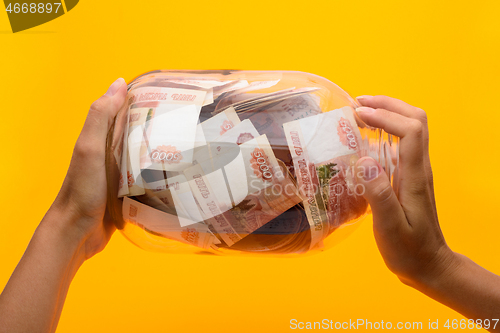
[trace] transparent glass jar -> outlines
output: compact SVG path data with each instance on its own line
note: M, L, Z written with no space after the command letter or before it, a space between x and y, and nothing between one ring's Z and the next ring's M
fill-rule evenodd
M118 114L107 138L106 166L108 185L108 210L118 228L131 242L147 250L181 253L296 256L321 251L330 247L351 233L358 223L370 210L362 195L364 190L355 180L355 163L361 157L370 156L379 161L392 181L398 162L398 138L364 124L354 111L358 103L335 84L324 78L309 73L286 71L251 71L229 70L198 71L160 70L140 75L129 83L127 105Z

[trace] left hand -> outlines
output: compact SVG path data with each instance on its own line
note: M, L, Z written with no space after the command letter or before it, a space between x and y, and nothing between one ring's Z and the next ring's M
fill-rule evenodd
M81 133L76 143L69 168L61 189L48 214L54 213L58 216L55 220L69 225L60 226L66 231L70 231L80 243L80 250L84 260L88 259L99 252L105 247L115 230L114 224L106 212L107 184L106 178L105 163L106 137L118 111L126 105L127 86L124 80L120 78L113 83L105 94L92 104Z

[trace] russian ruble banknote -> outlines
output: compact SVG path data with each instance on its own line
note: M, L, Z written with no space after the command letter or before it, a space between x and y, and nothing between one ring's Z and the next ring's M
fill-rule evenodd
M178 216L174 214L170 214L151 207L128 197L123 197L122 211L123 219L142 228L148 232L162 236L167 238L198 247L207 249L214 248L218 242L217 238L212 234L205 223L197 223L182 227L178 220Z
M270 144L265 135L263 135L221 151L216 148L217 153L212 153L213 157L206 160L198 160L196 165L184 170L184 174L187 178L193 194L199 205L204 219L229 247L282 213L302 201L294 182L289 178L289 174L284 174L272 151Z
M359 157L361 137L353 115L353 108L345 107L331 111L289 122L284 124L285 134L292 157L299 190L305 196L304 205L311 228L311 248L317 244L336 228L349 220L357 217L365 211L367 204L361 195L362 189L358 189L355 180L355 171L354 167Z
M219 137L237 125L241 122L234 109L235 108L228 108L228 109L198 124L196 130L195 143L195 147L203 146Z
M129 195L130 196L140 195L144 193L142 179L140 176L140 167L139 160L143 134L148 114L153 109L149 108L137 108L133 109L129 109L128 125L125 130L121 166L121 170L119 190L119 196Z
M319 102L319 97L312 94L304 94L299 96L288 98L271 107L258 109L248 112L239 115L242 120L247 119L251 121L259 133L266 134L272 144L273 150L277 158L283 161L292 174L294 170L291 156L285 136L283 126L284 123L315 115L321 114L322 112Z
M213 113L214 115L225 110L227 107L233 107L237 113L242 113L247 112L267 106L274 105L286 99L305 94L308 94L319 90L319 88L309 87L305 87L301 88L289 88L271 93L263 94L253 94L255 95L250 97L246 94L243 94L229 97L219 103L216 109ZM241 99L242 96L247 98ZM236 102L234 100L236 96Z

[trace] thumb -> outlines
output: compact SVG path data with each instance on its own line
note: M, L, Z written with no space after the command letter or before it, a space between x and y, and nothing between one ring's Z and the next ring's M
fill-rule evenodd
M385 172L381 166L371 157L363 157L356 163L356 173L357 183L363 186L364 192L364 196L370 205L372 210L374 223L375 227L388 228L392 229L401 223L399 222L406 220L404 212Z
M106 138L109 129L114 120L114 118L120 109L124 106L127 92L127 86L123 78L119 78L108 88L107 92L92 104L86 119L80 138L86 140L95 140L98 142L104 142Z

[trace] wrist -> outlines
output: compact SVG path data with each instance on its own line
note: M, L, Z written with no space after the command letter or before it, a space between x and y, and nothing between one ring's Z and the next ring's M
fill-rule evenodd
M75 212L55 207L51 207L42 220L34 235L41 241L52 246L57 249L63 259L69 261L68 263L76 269L80 267L85 260L84 245L86 237L78 225L78 221L82 218Z
M422 292L428 295L433 294L438 290L457 274L463 267L462 255L452 251L447 245L443 245L436 253L432 259L420 273L409 279L400 278L401 281L409 286Z

